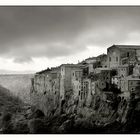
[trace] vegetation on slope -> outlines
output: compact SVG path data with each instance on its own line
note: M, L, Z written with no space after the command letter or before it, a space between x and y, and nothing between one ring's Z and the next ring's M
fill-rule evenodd
M0 75L0 85L6 88L7 89L9 89L11 93L15 96L17 96L25 102L28 103L30 102L29 96L31 84L31 78L34 76L31 74L12 74L14 75L10 74L12 75L8 74L10 75Z
M24 115L23 115L25 110L26 110L25 106L28 106L24 104L19 98L12 95L9 90L1 86L0 87L0 127L1 133L19 133L18 131L20 131L20 133L25 133L21 131L25 131L21 127L23 127L23 124L25 123L20 124L20 129L19 127L18 129L19 125L18 123L19 123L22 117L22 120Z

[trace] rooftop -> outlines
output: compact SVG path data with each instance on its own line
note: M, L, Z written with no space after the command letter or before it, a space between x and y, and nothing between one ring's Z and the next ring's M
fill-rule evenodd
M51 69L49 68L46 69L38 72L35 74L42 74L46 73L57 70L61 67L52 67Z
M97 59L107 57L107 54L103 54L105 53L99 55L95 58Z
M90 57L86 59L85 58L85 62L87 60L96 60L96 57Z
M129 48L130 49L140 49L140 45L113 45L110 47L109 48L113 47L117 47L121 49Z
M69 67L76 67L74 68L78 67L79 68L84 66L81 64L63 64L61 65L60 64L60 68L62 66Z

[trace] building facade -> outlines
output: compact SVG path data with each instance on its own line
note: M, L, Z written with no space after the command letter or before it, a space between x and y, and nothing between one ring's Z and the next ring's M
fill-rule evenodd
M112 68L116 68L120 65L124 65L126 64L133 65L139 60L140 54L140 46L132 45L114 45L110 47L107 50L107 57L108 57L107 59L108 67Z

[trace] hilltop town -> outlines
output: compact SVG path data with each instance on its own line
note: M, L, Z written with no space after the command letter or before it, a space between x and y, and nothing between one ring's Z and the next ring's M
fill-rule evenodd
M114 120L119 122L124 123L128 120L128 115L130 115L131 101L135 99L139 98L140 78L140 46L134 45L113 45L107 48L107 54L102 54L96 57L92 57L85 60L76 64L63 64L58 67L56 67L37 72L32 80L31 94L30 95L31 103L44 112L47 117L54 116L61 114L80 114L85 117L89 117L93 116L95 124L98 125L107 124Z

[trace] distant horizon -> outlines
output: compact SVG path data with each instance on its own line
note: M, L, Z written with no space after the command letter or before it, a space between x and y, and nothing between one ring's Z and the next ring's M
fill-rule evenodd
M31 74L35 74L37 72L35 71L9 71L11 70L7 71L9 70L4 70L0 69L0 75L22 75L26 74L24 75L28 74L26 75Z
M63 63L59 65L55 66L52 65L51 67L46 67L46 69L44 69L37 71L16 71L8 70L0 69L0 75L12 75L25 74L35 74L35 73L40 71L45 70L48 68L58 67L63 64L77 64L78 62L76 63ZM103 54L105 54L107 53L104 53L100 54L96 56L89 56L89 57L84 59L80 61L79 62L81 62L89 58L96 57Z

